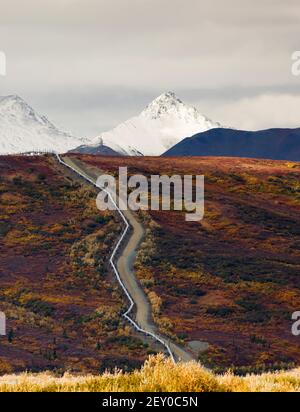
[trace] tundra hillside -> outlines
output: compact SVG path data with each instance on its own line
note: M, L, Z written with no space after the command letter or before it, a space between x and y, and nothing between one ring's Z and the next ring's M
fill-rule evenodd
M95 200L97 192L83 182L74 180L74 176L61 167L53 156L1 156L0 163L0 308L7 315L7 337L0 336L0 374L25 370L30 371L53 370L59 372L69 371L85 373L94 373L118 367L128 370L141 365L152 350L133 331L122 319L120 314L127 304L114 277L108 270L107 259L121 230L120 222L109 212L100 213L96 207Z
M292 367L300 363L299 339L291 334L291 314L300 308L300 163L292 162L229 158L200 157L186 158L112 158L89 156L76 157L93 167L116 174L119 166L128 166L129 174L141 173L149 176L153 174L205 174L205 218L199 222L185 222L184 212L170 211L149 211L139 215L147 227L147 236L141 248L136 264L136 272L152 304L156 320L163 332L179 342L194 349L195 356L207 366L218 371L223 371L230 367L239 373L254 372ZM203 342L210 344L205 352L198 350Z

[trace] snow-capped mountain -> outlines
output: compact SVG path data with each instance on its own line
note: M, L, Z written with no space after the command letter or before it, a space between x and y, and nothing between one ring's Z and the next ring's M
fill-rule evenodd
M93 143L84 147L84 151L90 151L90 153L98 153L102 146L109 147L114 151L124 155L160 155L186 137L215 128L220 127L220 124L210 120L198 112L196 108L186 105L172 92L168 92L161 95L149 104L141 114L126 121L110 131L103 133L91 142Z
M65 152L77 146L87 142L87 139L82 139L75 137L68 133L60 130L50 122L47 118L36 113L23 99L16 95L0 97L0 154L10 154L37 151L48 151Z

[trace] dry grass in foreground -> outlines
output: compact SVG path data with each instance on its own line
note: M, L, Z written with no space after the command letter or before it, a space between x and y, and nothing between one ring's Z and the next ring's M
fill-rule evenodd
M267 373L260 375L249 375L245 377L239 377L229 373L222 375L216 375L203 368L200 364L194 362L173 364L170 359L166 359L161 355L149 357L141 369L128 373L117 371L113 374L107 373L97 376L74 376L66 374L62 377L56 377L50 373L10 375L6 375L0 378L0 392L111 392L115 391L134 392L170 392L174 391L185 392L219 392L223 391L234 392L300 392L300 368L287 372Z

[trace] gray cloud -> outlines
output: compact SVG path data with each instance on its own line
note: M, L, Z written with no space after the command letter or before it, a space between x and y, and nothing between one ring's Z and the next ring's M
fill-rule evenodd
M8 59L8 76L0 79L0 94L16 93L21 95L40 111L45 113L55 122L79 135L92 136L115 125L141 110L155 96L166 90L174 90L185 101L199 105L200 111L236 127L246 126L256 128L281 122L295 125L298 116L300 121L300 106L294 107L300 94L300 78L290 75L291 53L300 48L299 39L300 3L295 0L214 0L53 0L1 1L0 25L0 49L6 52ZM283 98L286 106L281 113L277 109ZM272 116L272 107L276 110L277 116ZM237 111L238 107L244 107L243 113ZM264 107L262 102L272 106ZM293 118L287 114L293 112Z

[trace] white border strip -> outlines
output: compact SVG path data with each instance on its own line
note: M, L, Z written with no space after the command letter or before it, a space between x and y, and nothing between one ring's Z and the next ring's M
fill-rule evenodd
M118 281L126 295L130 303L130 305L126 312L122 314L132 325L136 330L149 336L153 338L157 341L161 343L167 350L169 355L175 364L175 359L170 347L164 340L155 334L149 331L142 329L129 315L132 310L134 306L134 302L122 280L114 263L114 259L117 252L120 246L130 227L129 223L109 192L103 188L102 190L107 193L110 199L116 208L121 217L125 224L125 228L120 238L113 251L109 260ZM94 181L90 178L66 163L61 159L60 155L56 153L57 160L63 165L75 172L94 186L98 188Z

